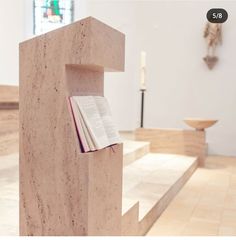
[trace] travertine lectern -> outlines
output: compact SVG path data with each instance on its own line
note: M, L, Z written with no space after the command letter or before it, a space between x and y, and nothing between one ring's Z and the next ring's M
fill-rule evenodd
M74 95L103 95L103 87L104 71L124 71L124 56L125 36L121 33L97 20L90 17L24 42L20 44L20 235L121 235L122 175L122 145L89 153L81 153L80 147L70 107L68 101L68 97Z

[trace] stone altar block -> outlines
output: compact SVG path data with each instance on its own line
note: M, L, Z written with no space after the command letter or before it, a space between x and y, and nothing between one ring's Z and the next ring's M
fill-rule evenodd
M98 95L103 96L103 89L104 71L124 71L124 57L125 35L93 18L90 17L24 42L20 44L20 191L20 235L32 235L45 236L62 235L66 236L89 235L121 235L122 179L122 144L116 145L113 149L109 147L95 152L82 153L68 100L69 96L78 95Z

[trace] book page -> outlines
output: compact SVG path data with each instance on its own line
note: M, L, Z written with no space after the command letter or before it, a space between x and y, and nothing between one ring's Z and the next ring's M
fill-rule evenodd
M106 98L99 96L94 96L95 101L101 118L103 122L103 125L105 129L106 133L107 136L109 141L109 145L120 143L122 142L118 131L116 126L113 121L111 111L107 100L106 99Z
M96 149L101 149L109 145L110 145L105 129L96 104L93 96L74 96L73 98L76 102L79 108L85 124L86 125Z
M81 118L78 107L76 103L73 98L70 98L70 101L73 114L76 125L77 133L81 142L82 146L84 151L86 152L90 150L90 148L88 144L86 135L85 135L83 127L81 123Z
M79 108L76 102L72 96L70 99L74 114L75 114L75 120L78 132L78 134L85 152L92 151L96 150L96 148L92 140L92 138L88 130L81 113Z
M96 147L93 141L93 139L88 129L87 125L86 125L83 117L80 111L80 109L78 109L81 121L81 124L84 131L85 137L86 135L87 142L89 146L89 150L91 151L95 151L96 149Z

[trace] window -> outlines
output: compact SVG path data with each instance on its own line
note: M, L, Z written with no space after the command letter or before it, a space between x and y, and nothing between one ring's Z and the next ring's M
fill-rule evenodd
M74 8L73 0L34 0L34 34L38 35L52 30L70 23L73 22L73 18Z

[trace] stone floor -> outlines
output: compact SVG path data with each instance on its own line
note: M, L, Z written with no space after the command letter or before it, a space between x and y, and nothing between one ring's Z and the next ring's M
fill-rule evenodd
M207 163L206 168L200 168L195 172L187 183L171 203L152 227L147 235L152 236L160 235L167 236L175 236L173 235L184 236L189 235L194 236L198 235L211 236L223 235L236 236L236 158L213 156L207 157Z
M8 88L12 90L7 92L5 95L6 86L0 86L0 236L5 235L18 235L19 217L19 158L18 154L19 150L19 143L18 124L19 126L18 113L19 111L16 109L1 109L1 103L14 103L18 101L18 89L13 87ZM4 108L7 106L3 104Z
M19 225L19 178L18 161L19 157L17 153L5 156L0 156L0 236L5 235L19 235L19 229L18 231Z

